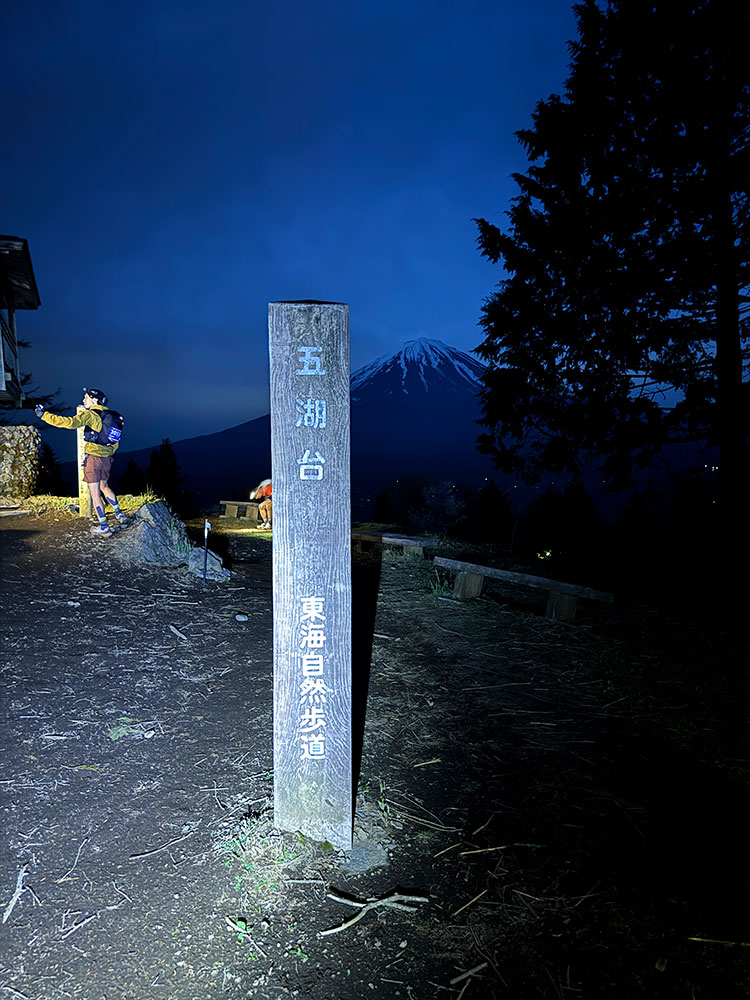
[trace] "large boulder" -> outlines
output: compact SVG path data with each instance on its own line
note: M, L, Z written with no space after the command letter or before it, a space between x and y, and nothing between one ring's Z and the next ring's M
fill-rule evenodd
M204 567L204 549L193 546L188 538L184 524L172 513L163 500L143 505L131 518L130 523L117 534L115 548L120 556L131 561L142 562L167 568L187 567L188 571L202 576ZM230 578L230 572L224 568L220 558L209 550L206 562L206 577L213 580L224 581Z

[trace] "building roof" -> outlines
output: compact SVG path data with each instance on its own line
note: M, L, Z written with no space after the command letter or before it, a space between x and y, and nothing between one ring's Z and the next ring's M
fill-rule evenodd
M37 309L41 303L34 274L27 239L0 235L0 308L17 310L24 309Z

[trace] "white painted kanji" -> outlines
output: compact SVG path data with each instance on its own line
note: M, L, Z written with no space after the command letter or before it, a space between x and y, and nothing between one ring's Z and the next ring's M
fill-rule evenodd
M301 598L301 621L314 621L325 622L324 605L324 598L315 596Z
M325 759L325 735L321 732L301 736L302 760L316 760Z
M295 374L299 376L326 376L326 371L322 365L322 360L320 355L322 348L314 346L300 346L296 349L299 355L298 363L301 367L296 370Z
M313 457L310 450L306 449L302 457L296 460L300 467L299 472L300 480L315 480L319 481L323 479L323 467L325 463L325 458L316 450Z
M302 636L300 643L300 648L322 648L325 644L326 638L323 625L317 624L304 624L301 626Z
M296 409L297 417L295 427L305 426L314 429L325 429L327 421L327 400L323 399L309 397L306 399L296 398Z
M323 672L323 656L319 654L306 654L302 656L302 673L304 677L308 677L321 676Z
M325 704L327 701L326 695L331 691L325 684L322 678L304 680L300 689L300 703L306 702L310 704Z
M299 689L299 706L305 706L300 715L298 728L302 760L325 760L325 740L323 732L327 723L325 709L330 691L324 680L324 650L326 639L325 598L315 595L300 598L299 644L301 649L301 677Z
M320 707L316 706L312 706L305 709L300 720L300 733L309 733L326 726L325 711Z

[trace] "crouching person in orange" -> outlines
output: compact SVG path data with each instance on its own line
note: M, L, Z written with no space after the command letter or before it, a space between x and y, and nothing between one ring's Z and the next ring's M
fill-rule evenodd
M262 481L257 488L250 493L250 500L258 499L261 501L258 507L258 511L261 522L260 526L264 528L270 528L272 524L272 481L267 479Z
M46 412L42 406L35 407L36 415L52 426L70 429L84 428L84 447L83 478L87 484L98 523L92 530L93 534L107 536L112 534L106 520L104 509L105 499L111 504L117 521L123 523L128 520L120 509L116 495L108 484L114 454L118 449L124 420L120 414L108 408L106 395L99 389L84 389L83 409L72 418Z

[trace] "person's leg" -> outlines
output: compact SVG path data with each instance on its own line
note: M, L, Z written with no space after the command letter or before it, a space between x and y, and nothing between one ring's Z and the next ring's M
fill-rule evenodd
M87 484L95 513L99 523L94 532L101 534L110 534L104 511L104 501L102 495L102 486L106 486L111 463L109 459L98 456L87 455L84 467L84 479Z
M101 487L99 482L88 482L88 487L91 498L94 511L99 523L99 529L104 530L108 530L106 518L104 511L104 503L101 492Z
M126 521L127 519L125 515L121 511L117 497L113 490L109 486L107 481L103 481L99 484L101 492L104 497L110 504L113 507L115 515L118 521Z

